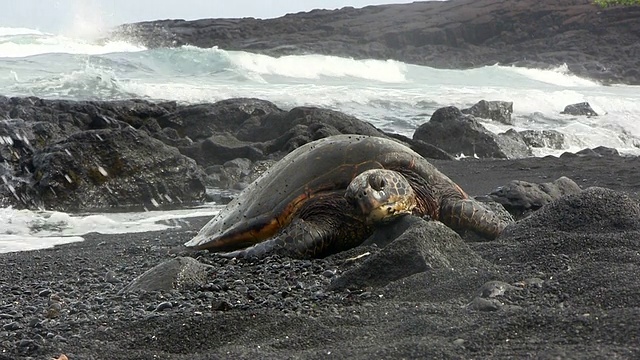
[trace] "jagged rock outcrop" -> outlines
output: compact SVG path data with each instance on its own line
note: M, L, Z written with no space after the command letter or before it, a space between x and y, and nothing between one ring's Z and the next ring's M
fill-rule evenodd
M52 210L77 211L109 208L175 206L203 201L205 196L204 173L193 160L181 155L176 148L170 147L140 131L128 127L123 129L88 130L74 134L62 141L34 152L25 165L33 175L32 183L23 183L22 191L24 204L30 206L42 206Z
M162 20L125 25L115 29L112 37L135 39L150 47L191 45L208 48L216 45L224 49L249 51L278 56L282 55L312 53L363 58L394 59L406 62L442 68L469 68L499 63L542 68L566 64L573 73L607 82L640 84L640 71L637 65L637 55L640 48L640 6L600 8L590 0L564 0L549 2L526 0L514 2L498 0L450 0L446 1L430 1L366 7L361 9L346 7L335 11L317 10L264 20L249 18L238 19Z
M460 110L465 114L469 114L481 118L489 119L508 125L512 125L514 124L511 116L513 112L513 102L501 101L490 101L482 100L469 108Z
M451 106L436 110L429 121L418 127L413 136L414 140L420 140L438 147L452 154L470 156L476 156L480 158L519 158L532 156L531 150L525 143L521 135L514 130L510 130L502 134L493 134L485 128L472 116L463 114L458 108Z

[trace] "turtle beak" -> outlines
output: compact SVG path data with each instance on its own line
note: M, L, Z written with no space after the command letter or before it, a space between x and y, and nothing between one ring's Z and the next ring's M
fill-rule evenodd
M388 210L392 207L384 205L388 202L389 197L383 188L379 189L374 189L367 178L363 177L364 178L357 179L350 185L345 196L355 207L359 209L360 213L365 216L368 223L377 222L389 215ZM382 212L387 215L383 216Z
M344 197L355 207L360 209L361 214L365 215L369 213L374 207L370 200L372 190L369 185L366 177L356 177L351 183L348 187Z

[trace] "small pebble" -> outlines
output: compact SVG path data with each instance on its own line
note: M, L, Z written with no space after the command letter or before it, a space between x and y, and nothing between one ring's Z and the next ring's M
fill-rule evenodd
M34 340L28 339L23 339L18 342L18 347L29 347L36 344L35 343Z
M327 278L331 278L335 276L336 275L336 271L334 270L325 270L322 274L323 276Z
M173 305L171 302L167 301L161 303L156 306L155 311L162 311L170 309L174 306Z
M3 328L4 330L9 331L13 331L21 329L22 327L19 323L14 321L14 322L9 323L4 325Z
M105 274L105 278L104 278L107 283L111 283L114 284L119 282L119 281L116 276L116 274L115 272L110 270Z

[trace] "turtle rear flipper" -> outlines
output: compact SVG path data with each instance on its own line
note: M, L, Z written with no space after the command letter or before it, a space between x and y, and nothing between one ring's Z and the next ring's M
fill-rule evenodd
M329 219L314 217L311 221L299 218L294 219L284 230L274 237L245 249L218 254L227 258L261 258L273 254L277 254L294 258L313 258L320 257L356 246L366 238L369 231L367 226L360 222L356 222L349 224L340 224L335 221L336 216L329 216Z
M501 218L493 211L477 201L472 199L454 199L443 202L440 213L440 220L446 225L454 229L465 230L471 230L489 239L494 239L499 236L508 224L508 222Z

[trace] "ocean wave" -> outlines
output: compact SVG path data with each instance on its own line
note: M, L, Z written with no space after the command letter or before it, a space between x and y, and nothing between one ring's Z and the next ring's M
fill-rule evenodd
M0 27L0 37L18 35L44 35L46 34L38 30L26 28L3 27L2 27Z
M105 42L92 40L80 39L58 35L43 33L36 30L16 28L0 28L0 58L20 58L43 54L61 53L93 55L113 53L132 52L145 51L145 47L124 41L109 41Z
M19 76L14 73L15 81L11 86L5 88L10 91L10 95L21 94L19 93L49 98L80 99L86 100L117 99L136 97L137 94L127 92L113 70L88 63L86 63L83 68L67 72L32 78L28 80L21 80Z
M510 71L524 76L530 79L541 82L554 85L568 87L595 87L602 86L598 82L580 77L571 73L566 64L564 64L557 67L549 69L540 69L511 66L500 66L498 67L506 71Z
M248 73L256 74L261 76L272 75L284 77L311 80L319 79L323 77L335 78L350 77L389 83L401 83L406 82L406 64L392 60L376 60L372 59L358 60L350 58L322 55L290 55L277 57L241 51L227 51L214 48L210 50L219 53L226 57L234 67Z
M514 101L514 116L518 129L561 129L566 133L584 134L582 128L566 126L577 121L574 117L559 114L566 105L587 101L601 117L580 119L594 134L580 135L586 142L574 144L583 147L603 145L634 150L640 136L640 93L637 86L606 86L571 74L565 66L544 70L495 65L463 70L441 69L384 60L361 60L320 55L295 55L276 57L240 51L231 51L215 48L204 49L191 46L149 49L133 48L135 53L125 51L117 46L109 48L108 44L92 44L98 47L94 54L40 54L22 58L0 58L0 88L4 89L4 95L85 100L110 100L136 97L153 100L174 100L187 103L210 102L236 97L254 97L271 101L284 109L296 106L320 106L349 113L387 130L409 135L439 107L454 105L460 108L468 107L481 100ZM25 47L33 44L32 36L59 45L61 40L57 36L19 35L11 38L23 37ZM79 40L70 39L73 44L87 44ZM531 114L544 114L544 121ZM601 137L596 136L600 130L604 131Z

